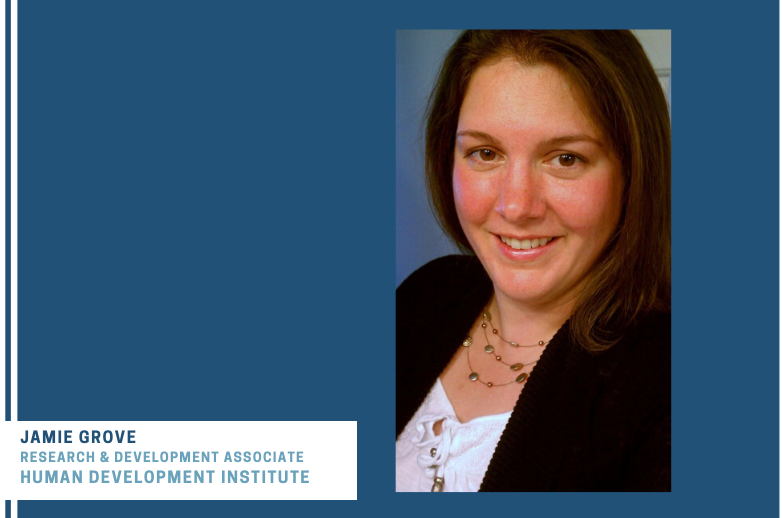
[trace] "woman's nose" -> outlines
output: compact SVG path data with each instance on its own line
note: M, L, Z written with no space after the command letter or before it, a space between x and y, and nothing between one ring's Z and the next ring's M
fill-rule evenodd
M497 199L496 211L509 221L518 221L528 219L540 219L545 215L546 205L542 186L532 166L518 163L511 166L507 171L502 181L501 190Z

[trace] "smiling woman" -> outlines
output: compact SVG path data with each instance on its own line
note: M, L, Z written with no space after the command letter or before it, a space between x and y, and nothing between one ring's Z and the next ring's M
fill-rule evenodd
M466 254L438 259L415 272L397 289L397 491L563 491L670 490L670 126L665 97L640 44L629 31L465 31L447 54L429 105L425 165L432 204L444 230Z

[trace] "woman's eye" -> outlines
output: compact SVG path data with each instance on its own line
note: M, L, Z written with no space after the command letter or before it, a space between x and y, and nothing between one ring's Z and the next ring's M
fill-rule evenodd
M470 156L480 161L485 162L495 161L497 157L497 153L489 149L481 149L471 152Z
M572 167L579 164L584 162L584 159L579 156L572 153L563 153L560 155L555 156L552 160L553 164L558 167Z
M575 165L580 159L576 155L570 154L562 154L555 157L555 160L558 165L562 167L571 167Z

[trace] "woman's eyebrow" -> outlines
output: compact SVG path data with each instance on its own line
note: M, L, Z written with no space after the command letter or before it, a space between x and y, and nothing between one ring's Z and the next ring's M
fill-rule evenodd
M491 145L498 147L500 146L500 142L489 134L480 131L468 130L460 131L456 133L457 138L464 137L471 137L478 140L484 141Z
M586 141L602 148L603 144L600 140L585 134L574 134L576 135L571 135L556 137L541 142L541 147L551 147L565 145L577 142Z
M575 134L571 135L560 136L548 139L540 143L540 147L552 147L570 144L576 142L581 142L583 141L591 143L600 147L604 147L602 141L586 134ZM457 131L456 138L465 137L471 137L475 139L483 141L491 145L499 147L501 145L499 141L488 133L472 130Z

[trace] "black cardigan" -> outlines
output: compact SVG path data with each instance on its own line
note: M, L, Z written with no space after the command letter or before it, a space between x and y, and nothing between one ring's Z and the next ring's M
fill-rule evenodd
M655 313L642 318L621 341L607 351L597 354L589 352L571 341L567 324L561 328L545 349L512 413L483 480L480 491L670 491L671 480L670 469L670 313ZM431 262L412 274L397 290L397 438L412 417L491 297L492 284L477 259L465 256L449 256Z

